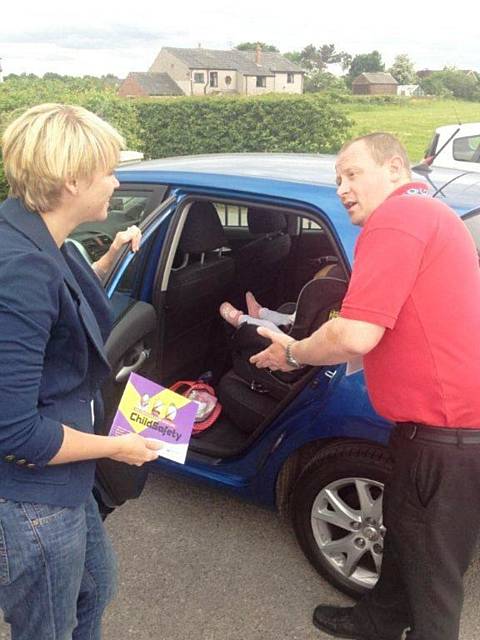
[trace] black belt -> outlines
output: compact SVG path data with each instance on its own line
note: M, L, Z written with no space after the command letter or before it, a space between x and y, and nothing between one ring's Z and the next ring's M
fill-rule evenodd
M480 429L462 428L450 428L430 426L412 422L397 423L397 431L404 437L411 440L415 439L418 440L449 444L465 445L470 444L480 444Z

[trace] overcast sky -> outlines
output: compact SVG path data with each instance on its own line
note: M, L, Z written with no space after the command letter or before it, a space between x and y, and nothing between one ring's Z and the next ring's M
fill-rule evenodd
M331 43L352 55L379 50L387 66L391 65L395 55L407 52L417 68L441 68L446 65L480 70L480 41L477 21L470 1L456 0L448 11L438 2L405 0L395 3L379 0L309 1L242 0L231 4L226 0L205 0L201 2L136 0L125 3L120 0L83 0L73 3L54 0L18 0L14 2L3 2L0 11L0 56L4 74L30 72L41 75L47 72L76 75L101 75L109 73L124 77L131 71L146 71L162 46L196 47L228 49L243 41L262 41L276 46L283 52L298 50L311 43L317 45Z

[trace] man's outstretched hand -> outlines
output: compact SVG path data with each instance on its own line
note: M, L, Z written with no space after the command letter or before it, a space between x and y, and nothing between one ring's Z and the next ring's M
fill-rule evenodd
M260 335L270 340L272 344L262 351L254 355L250 358L250 362L260 368L268 368L272 370L289 371L294 370L294 367L289 366L286 361L286 347L290 342L294 342L294 339L283 333L273 331L264 327L259 327L257 330Z

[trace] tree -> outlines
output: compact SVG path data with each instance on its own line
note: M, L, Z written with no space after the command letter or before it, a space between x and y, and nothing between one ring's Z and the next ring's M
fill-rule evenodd
M306 93L311 92L332 91L345 93L347 89L344 78L335 76L335 75L327 71L318 71L311 74L305 78L304 89Z
M422 80L421 85L425 92L431 95L449 96L470 100L480 100L480 83L478 77L474 74L467 74L463 71L453 68L445 68L444 70L435 72Z
M350 62L351 56L343 51L335 51L335 44L327 44L316 47L312 44L308 45L300 52L296 51L284 54L287 58L301 66L309 74L315 73L321 71L326 71L328 64L341 63L343 65Z
M271 45L261 42L244 42L235 46L235 49L243 51L256 50L257 46L261 47L262 51L269 52L279 52L279 49L273 45Z
M369 72L381 72L385 70L385 66L382 60L381 55L377 50L375 50L369 53L356 55L351 62L346 79L348 84L350 85L356 77L362 73Z
M333 74L327 71L328 65L339 63L344 67L349 65L352 57L344 51L337 51L334 44L326 44L316 47L311 43L301 51L295 51L284 54L288 59L302 67L306 71L305 80L305 92L315 92L333 89L340 91L344 91L346 87L344 81L335 77Z
M400 54L395 57L393 65L389 70L391 74L400 85L411 84L416 83L416 74L413 63L409 58L407 54Z

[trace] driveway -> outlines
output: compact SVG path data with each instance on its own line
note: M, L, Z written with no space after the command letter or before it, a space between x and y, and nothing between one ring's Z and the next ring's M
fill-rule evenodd
M107 524L120 559L120 580L118 596L105 617L103 640L326 640L311 624L311 612L318 602L346 605L350 600L330 587L312 569L297 546L289 526L271 512L246 504L226 494L160 476L152 476L141 498L122 507L108 519ZM478 555L467 577L467 588L461 640L477 640L480 636L480 559ZM10 638L5 625L0 623L0 639Z

